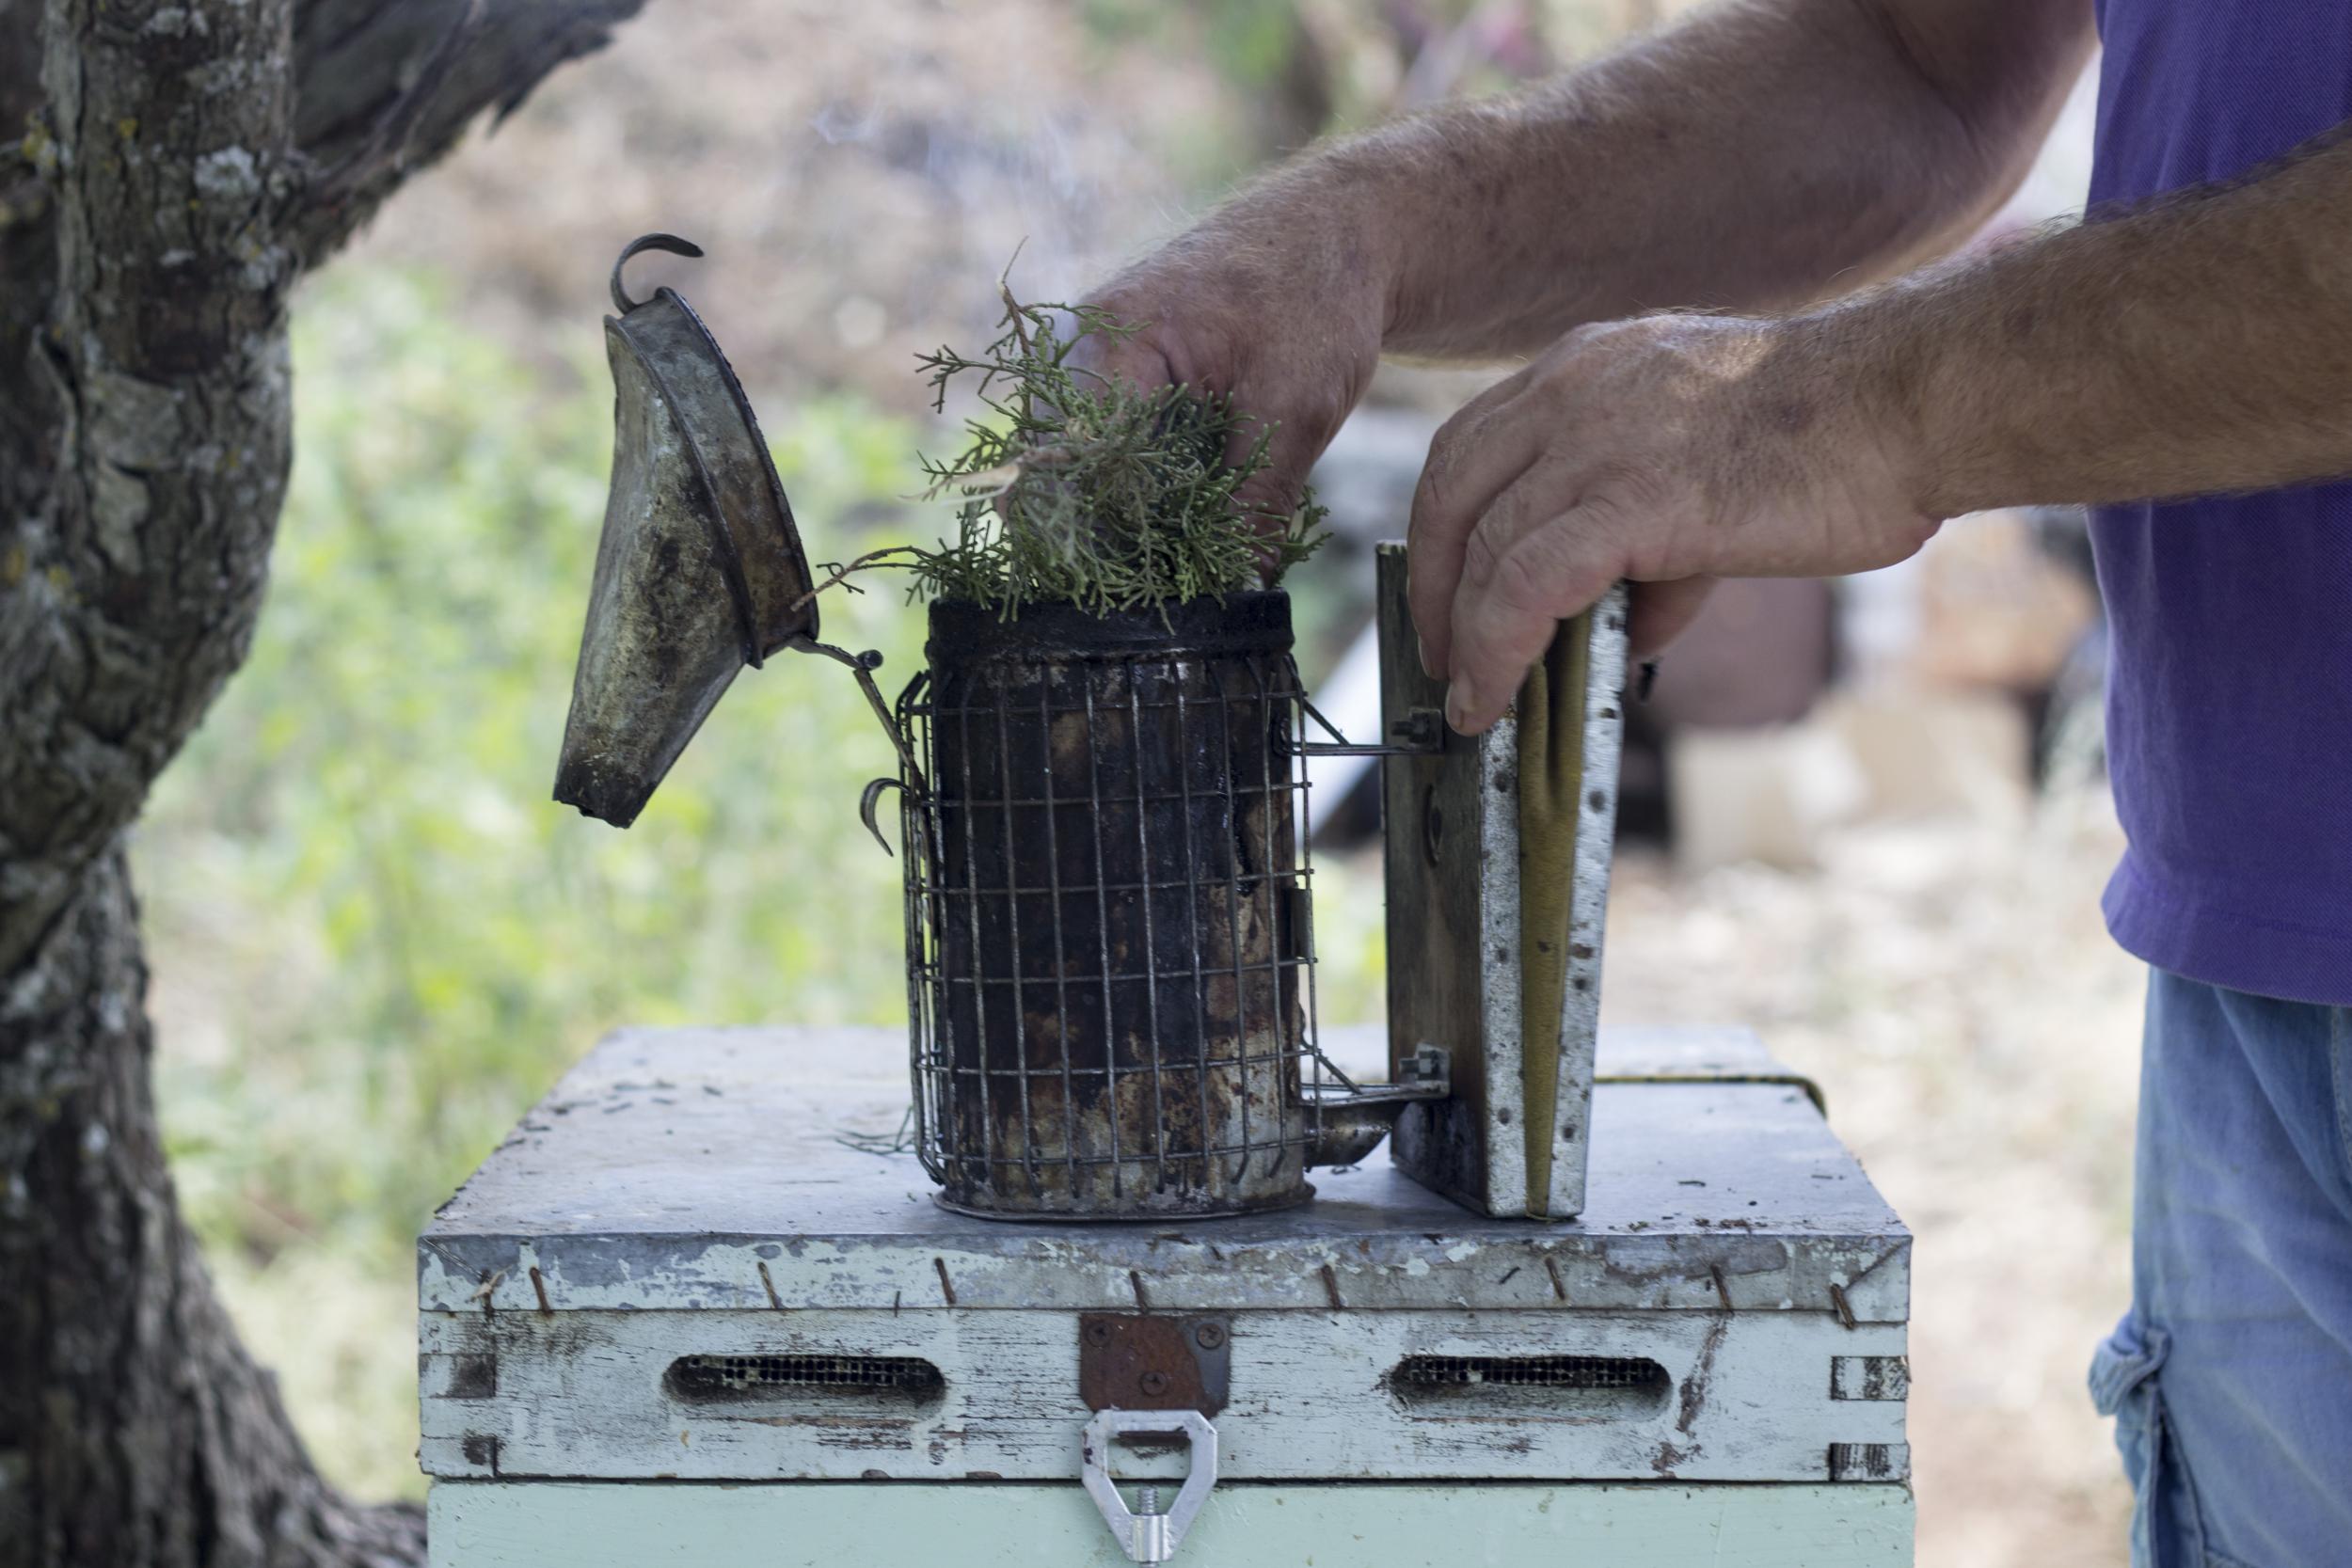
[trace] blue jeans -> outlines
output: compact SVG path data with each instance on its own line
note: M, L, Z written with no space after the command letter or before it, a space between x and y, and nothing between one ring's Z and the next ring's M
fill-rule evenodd
M2101 1412L2117 1417L2116 1439L2137 1496L2131 1543L2134 1568L2336 1568L2352 1563L2352 1009L2258 998L2153 972L2147 1006L2135 1191L2133 1307L2094 1358L2090 1384Z

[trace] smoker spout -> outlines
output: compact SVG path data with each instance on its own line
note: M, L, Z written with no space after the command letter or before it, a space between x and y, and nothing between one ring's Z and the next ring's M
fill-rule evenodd
M1424 1044L1397 1067L1394 1083L1356 1085L1322 1084L1310 1086L1308 1096L1313 1129L1306 1164L1324 1168L1359 1164L1390 1134L1406 1104L1444 1101L1451 1096L1449 1057L1445 1049Z
M1326 1169L1361 1164L1391 1133L1403 1107L1402 1101L1355 1105L1325 1104L1311 1136L1306 1162L1310 1166Z

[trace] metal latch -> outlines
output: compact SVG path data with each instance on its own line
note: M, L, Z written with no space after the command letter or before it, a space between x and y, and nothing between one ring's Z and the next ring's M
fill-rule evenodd
M1197 1411L1143 1410L1106 1408L1096 1414L1084 1430L1082 1454L1084 1485L1131 1561L1157 1564L1172 1559L1217 1479L1216 1434L1211 1422ZM1109 1469L1115 1438L1131 1433L1182 1434L1189 1448L1189 1472L1167 1512L1158 1512L1158 1487L1147 1485L1140 1489L1138 1509L1130 1509Z

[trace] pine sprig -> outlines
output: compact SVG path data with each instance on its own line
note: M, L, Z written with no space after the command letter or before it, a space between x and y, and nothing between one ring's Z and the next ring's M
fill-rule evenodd
M946 348L919 357L941 412L952 385L970 378L986 413L966 420L964 449L951 459L917 458L930 483L926 499L960 495L954 536L908 551L915 596L968 601L999 609L1009 619L1027 603L1065 601L1101 614L1225 594L1273 580L1321 545L1323 510L1308 496L1285 516L1237 500L1239 487L1268 466L1271 429L1262 424L1239 463L1224 461L1231 436L1245 421L1229 400L1170 386L1145 390L1070 366L1071 353L1089 335L1123 339L1139 330L1092 307L1019 303L1007 287L1001 335L976 356Z

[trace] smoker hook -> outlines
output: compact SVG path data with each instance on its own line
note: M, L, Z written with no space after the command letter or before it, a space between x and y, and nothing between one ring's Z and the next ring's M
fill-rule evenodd
M657 232L644 235L631 242L623 249L615 262L611 277L611 294L617 310L625 316L643 302L634 301L627 294L623 278L623 268L631 258L644 250L658 250L691 259L701 259L706 253L694 243L666 232Z
M860 813L862 822L886 854L894 854L876 821L876 812L881 792L887 788L896 788L904 793L907 786L903 781L881 776L869 782L862 792Z
M882 655L875 649L855 653L802 635L785 645L801 652L820 655L850 667L871 708L886 733L902 766L906 779L919 794L927 787L922 774L870 672L883 664Z

